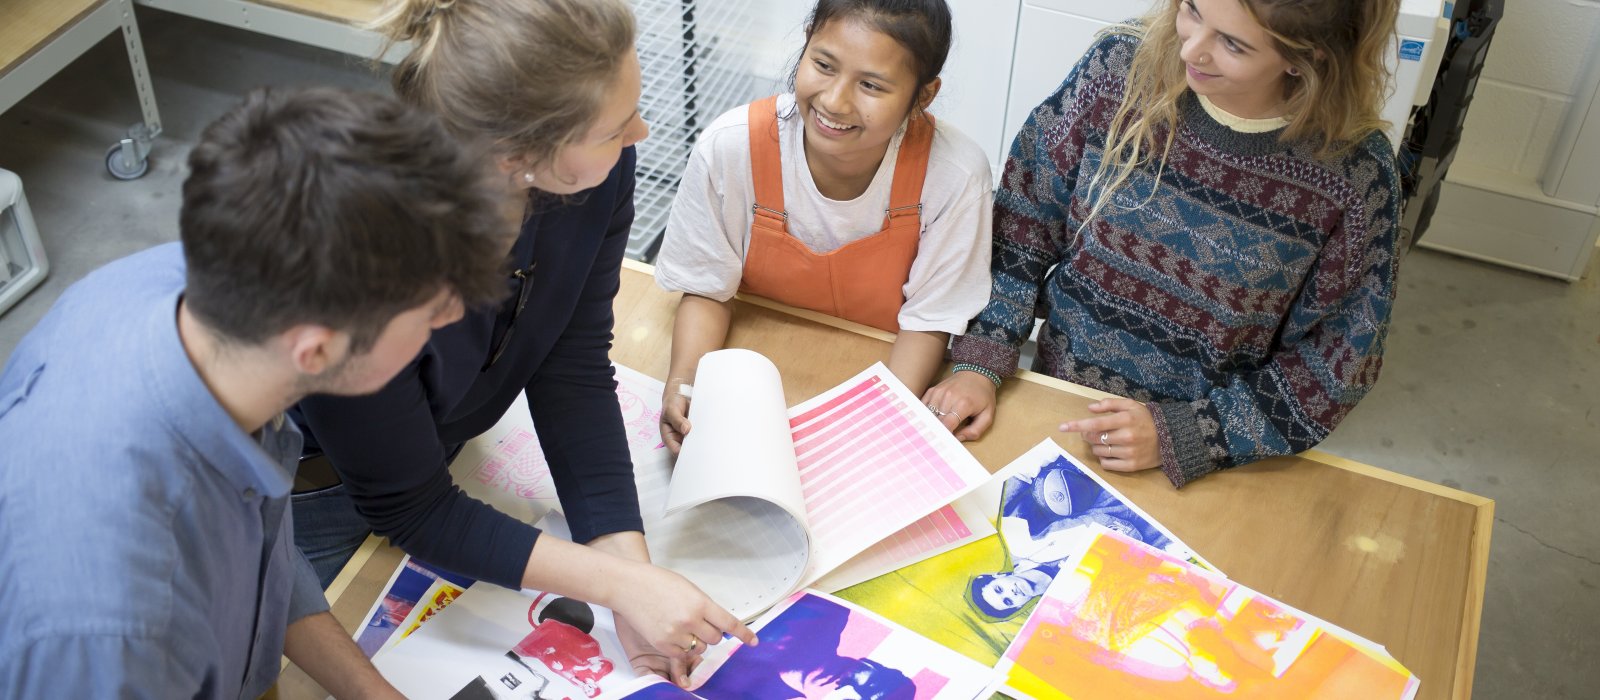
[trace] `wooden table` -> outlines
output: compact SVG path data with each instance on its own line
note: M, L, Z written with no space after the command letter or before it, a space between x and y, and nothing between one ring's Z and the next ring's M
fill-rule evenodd
M1422 680L1420 698L1468 698L1471 692L1494 506L1491 500L1314 451L1214 474L1176 491L1157 469L1133 475L1099 472L1117 488L1235 580L1380 643ZM790 402L822 392L888 355L887 333L757 300L741 301L728 345L757 350L778 364ZM977 458L993 472L1048 435L1091 466L1097 462L1082 439L1054 431L1061 419L1087 416L1086 405L1105 394L1040 375L1024 373L1001 389L997 424L982 440L968 444ZM655 287L648 266L628 264L616 302L615 361L663 380L668 369L671 329L678 296ZM349 630L356 629L400 559L400 551L371 538L329 589L334 613ZM282 698L324 698L293 668L282 683Z

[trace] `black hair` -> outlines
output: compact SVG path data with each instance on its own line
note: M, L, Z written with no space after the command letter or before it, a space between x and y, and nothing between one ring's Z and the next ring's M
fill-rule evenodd
M804 26L807 46L817 31L834 21L855 20L888 36L904 47L911 56L919 91L939 77L950 51L953 33L951 12L945 0L818 0Z

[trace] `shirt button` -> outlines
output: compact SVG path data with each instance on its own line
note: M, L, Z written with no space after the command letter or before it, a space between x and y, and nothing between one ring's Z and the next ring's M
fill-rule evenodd
M247 488L242 495L242 499L247 502L254 501L257 497L257 491L253 488Z

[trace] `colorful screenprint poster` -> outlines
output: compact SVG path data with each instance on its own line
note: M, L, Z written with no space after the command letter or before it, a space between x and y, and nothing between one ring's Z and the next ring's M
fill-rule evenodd
M710 674L695 690L696 695L707 700L818 698L868 698L884 700L970 700L991 686L993 671L871 613L824 594L804 590L774 609L758 626L760 644L753 646L736 645L724 661L709 661Z
M417 604L437 581L442 579L451 583L458 589L464 589L472 585L472 579L443 570L407 556L403 558L379 599L367 615L367 622L357 633L355 638L358 645L369 658L386 646Z
M980 662L991 665L998 660L1041 595L1093 525L1105 527L1185 558L1194 557L1190 548L1052 441L1044 440L995 474L1004 480L995 513L999 534L839 592L839 596L869 609Z
M563 698L571 700L595 698L633 679L634 673L617 659L625 659L615 633L610 611L574 599L530 591L512 591L495 586L481 585L473 587L411 636L376 656L373 663L398 690L412 698L459 698L463 700L486 700L490 698Z
M1217 575L1115 532L1099 530L1083 543L1083 553L1050 586L999 665L1009 695L1040 700L1060 698L1179 699L1295 698L1316 700L1412 698L1417 679L1397 663L1327 631L1319 621Z

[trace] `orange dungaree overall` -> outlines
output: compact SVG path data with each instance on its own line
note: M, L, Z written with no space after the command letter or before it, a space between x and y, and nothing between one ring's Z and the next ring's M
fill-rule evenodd
M903 290L919 246L921 229L920 204L934 129L931 115L912 119L902 140L894 172L889 205L882 230L827 253L816 253L788 233L776 112L776 96L750 104L749 133L755 200L751 236L746 255L740 290L800 308L804 308L897 333L899 311L904 302Z

